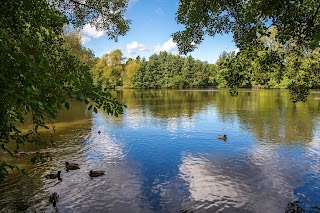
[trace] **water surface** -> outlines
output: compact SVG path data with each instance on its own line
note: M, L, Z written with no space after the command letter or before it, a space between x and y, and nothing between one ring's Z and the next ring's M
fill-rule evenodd
M54 147L49 146L45 147L28 146L21 148L29 153L28 159L37 148L51 156L46 163L33 165L21 157L11 158L1 154L2 159L15 163L27 169L29 176L22 176L17 173L10 175L5 183L0 184L0 210L16 212L18 206L22 204L29 206L28 211L65 212L224 212L284 212L288 202L299 201L299 205L306 210L319 212L320 199L320 93L312 92L306 103L292 104L286 91L270 90L241 90L238 97L229 97L227 90L126 90L114 92L118 99L127 105L124 115L117 117L112 117L100 112L96 114L87 111L86 106L80 103L72 103L71 110L62 112L56 122L56 133L42 132L43 138L54 141ZM80 164L81 170L65 172L64 161L76 162ZM46 173L62 170L62 181L44 179ZM47 197L53 192L57 192L61 196L56 208L53 208ZM91 169L105 170L107 175L92 179L88 174ZM227 141L218 140L217 136L227 134Z

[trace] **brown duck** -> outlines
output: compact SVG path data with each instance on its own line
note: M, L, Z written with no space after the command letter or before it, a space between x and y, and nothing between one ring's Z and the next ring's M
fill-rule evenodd
M221 136L216 137L221 140L227 140L227 136L225 135Z
M62 178L60 177L61 171L58 171L57 174L48 174L44 177L47 179L54 179L58 178L58 180L62 181Z
M98 170L96 171L91 170L89 174L90 177L96 177L100 176L105 175L105 171Z
M65 162L66 168L67 171L72 170L80 169L79 164L75 163L73 163Z

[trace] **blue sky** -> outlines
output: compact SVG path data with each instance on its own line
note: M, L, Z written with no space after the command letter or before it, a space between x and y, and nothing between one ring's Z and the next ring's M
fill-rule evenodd
M124 36L119 37L118 42L114 42L113 40L108 40L104 32L99 32L87 24L82 30L83 42L85 47L92 49L97 57L100 57L104 54L116 49L121 49L125 58L134 58L139 55L139 56L148 58L151 55L160 51L166 51L175 54L179 54L176 45L171 39L171 34L179 30L183 30L183 26L176 23L175 14L178 8L179 2L178 0L130 0L128 8L125 17L131 20L130 31ZM234 42L232 40L232 35L218 35L213 38L211 37L206 37L201 45L194 51L190 53L194 58L213 63L217 60L221 52L224 51L230 52L236 49Z

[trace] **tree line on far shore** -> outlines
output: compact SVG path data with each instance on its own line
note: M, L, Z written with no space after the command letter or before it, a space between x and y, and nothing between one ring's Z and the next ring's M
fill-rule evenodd
M134 58L125 59L121 50L117 49L104 55L100 58L94 58L92 54L90 59L79 55L80 58L84 58L83 62L90 66L94 81L99 87L111 89L116 88L208 88L206 87L230 88L248 88L275 88L288 89L293 88L302 90L305 89L319 88L320 60L319 48L304 51L299 54L295 52L290 55L290 47L283 48L274 36L277 30L273 29L270 32L272 36L260 38L261 45L254 49L246 50L241 50L238 52L222 52L217 61L213 64L196 59L191 56L174 55L166 52L151 55L148 59L138 57ZM85 50L83 55L89 54L90 50Z

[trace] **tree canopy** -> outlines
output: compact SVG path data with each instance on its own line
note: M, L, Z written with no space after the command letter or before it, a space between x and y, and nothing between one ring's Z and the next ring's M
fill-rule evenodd
M185 30L174 33L173 36L174 41L177 42L180 52L185 54L195 49L197 45L201 43L205 35L213 36L217 34L232 33L235 43L240 49L257 42L260 36L268 35L268 30L273 27L277 29L277 38L281 43L294 42L299 46L304 48L310 45L315 40L320 41L319 35L320 29L320 3L316 0L297 0L293 1L263 0L259 1L251 0L247 1L239 0L228 0L224 1L218 0L180 0L180 3L176 18L178 23L185 25Z
M318 71L319 62L306 72L305 64L302 62L311 51L316 51L313 55L317 55L320 39L320 2L316 0L299 0L291 1L263 0L259 1L251 0L246 1L240 0L228 0L224 1L216 0L180 0L180 4L177 13L177 22L184 25L185 29L177 32L173 34L173 39L177 44L180 52L185 54L194 50L197 45L201 43L206 35L213 36L220 34L232 33L236 45L240 51L233 59L228 61L229 73L226 83L230 90L231 94L237 94L237 88L242 85L246 84L248 78L260 76L260 80L267 81L277 80L280 83L282 75L275 74L271 79L264 74L267 68L283 71L284 64L291 63L291 69L290 82L288 86L293 101L305 101L310 88L310 80L316 81L320 77ZM245 71L247 64L251 64L254 60L256 65L255 73L249 73ZM272 41L274 46L269 46L268 41ZM294 58L295 62L289 61ZM240 73L246 73L244 76Z
M18 150L25 142L36 143L42 143L38 132L39 128L49 128L48 124L52 123L58 112L62 107L69 108L69 100L79 100L89 104L88 108L96 112L100 108L111 114L116 115L123 112L123 105L117 101L107 92L99 89L94 83L88 67L89 61L93 59L92 51L82 48L76 35L64 35L63 29L65 24L72 24L76 27L80 27L86 24L92 24L101 29L108 30L107 35L112 39L116 39L120 35L124 35L128 30L129 20L124 20L123 15L127 4L127 0L117 0L109 1L103 0L86 2L71 0L56 0L52 1L42 0L3 0L0 5L0 59L1 63L0 82L0 148L11 155L14 150ZM18 125L24 123L26 115L31 115L34 127L26 132L21 130ZM0 180L8 174L8 169L17 168L5 162L0 162ZM82 55L82 59L77 56Z
M117 40L119 35L124 35L128 32L129 28L130 20L124 18L124 14L128 5L128 0L93 0L89 1L73 0L52 0L54 1L49 1L54 7L57 10L63 13L70 23L77 28L89 24L93 26L99 30L104 30L109 38L112 39Z

